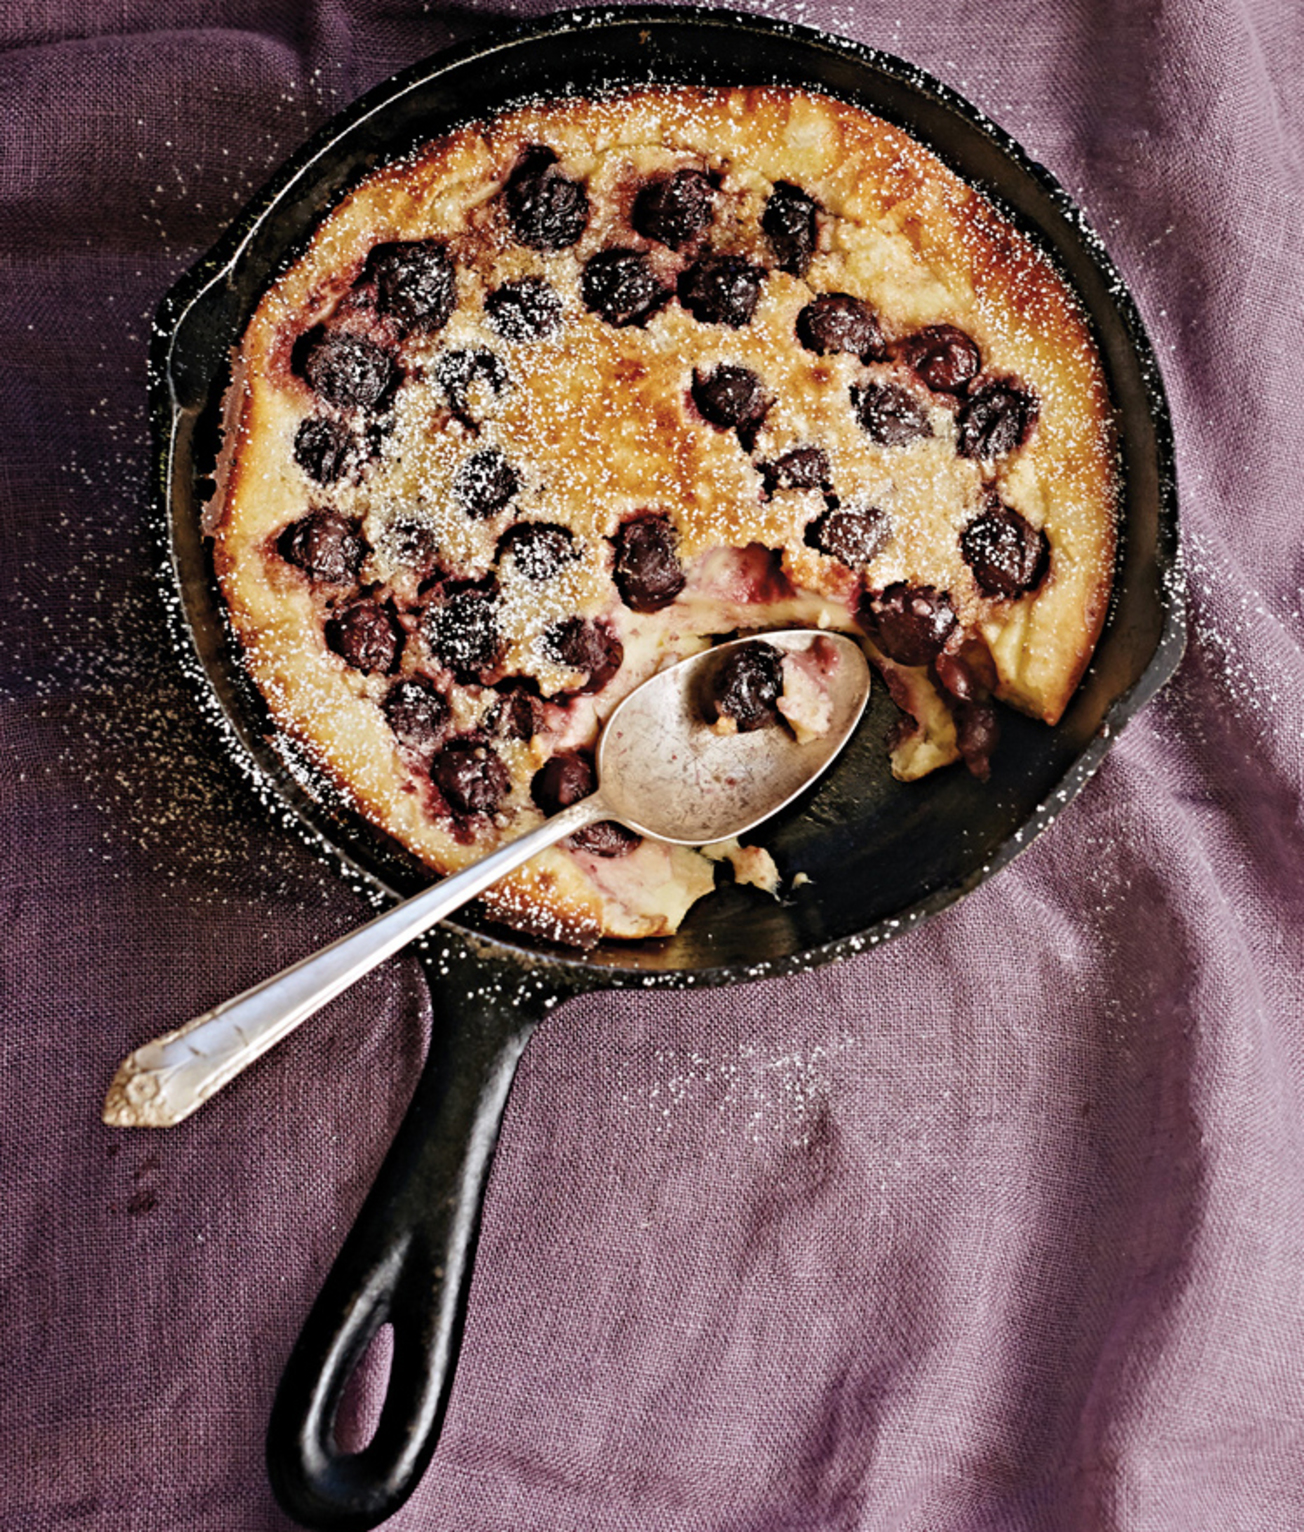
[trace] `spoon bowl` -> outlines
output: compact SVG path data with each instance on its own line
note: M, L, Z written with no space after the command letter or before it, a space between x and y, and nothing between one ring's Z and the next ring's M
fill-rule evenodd
M681 844L702 845L739 836L779 811L826 770L851 736L870 696L870 671L860 646L845 636L799 630L765 634L763 641L783 654L784 693L795 728L781 722L750 732L730 732L727 722L711 722L713 681L731 651L755 639L735 640L686 659L649 678L618 705L605 726L597 754L598 790L528 832L259 985L136 1050L119 1066L106 1097L102 1119L107 1125L163 1127L178 1124L299 1024L373 968L542 850L591 824L614 818L640 834Z
M864 712L870 690L870 668L858 643L845 636L800 629L762 634L761 641L798 665L822 705L819 732L803 741L785 722L747 732L722 731L710 723L712 683L731 653L756 639L738 639L683 660L652 677L623 700L604 727L597 755L599 791L612 817L645 836L694 847L742 835L785 807L828 768L846 744Z

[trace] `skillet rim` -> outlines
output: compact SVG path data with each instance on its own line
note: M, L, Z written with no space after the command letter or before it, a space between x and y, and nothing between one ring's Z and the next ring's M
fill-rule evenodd
M650 944L606 942L590 952L557 947L495 925L448 920L425 940L427 948L447 936L459 937L477 956L502 960L550 992L608 988L690 988L777 977L844 960L914 928L1004 868L1036 839L1087 783L1126 724L1172 675L1184 653L1186 628L1172 424L1158 362L1135 301L1094 229L1054 176L973 104L925 71L877 48L810 27L723 7L633 6L614 9L568 10L501 27L429 56L381 82L331 119L282 165L244 207L212 248L173 285L158 306L151 333L148 392L155 445L151 519L161 547L164 596L173 645L203 713L217 728L226 755L249 781L262 803L373 902L387 903L400 896L395 887L341 844L339 820L305 788L302 772L278 752L279 771L250 741L255 731L221 695L187 608L187 580L179 561L174 490L182 422L202 416L204 408L188 410L178 398L178 347L190 312L238 266L249 244L286 201L296 182L380 110L471 61L557 34L608 28L697 26L750 34L772 50L784 40L823 50L935 102L985 138L1053 204L1103 281L1136 363L1154 437L1156 598L1160 620L1156 646L1137 679L1109 702L1098 730L1027 816L988 858L961 878L854 933L755 962L663 968L623 967L618 959ZM243 672L229 653L227 680L239 691ZM1008 213L998 192L982 185L982 193ZM1118 580L1101 645L1115 619ZM281 263L294 254L293 241L277 251ZM947 163L946 152L925 137L926 146ZM647 83L626 76L612 86ZM616 957L612 963L593 960L602 951ZM1020 213L1015 221L1026 230L1032 220ZM836 96L825 83L810 86ZM209 389L222 370L209 373Z

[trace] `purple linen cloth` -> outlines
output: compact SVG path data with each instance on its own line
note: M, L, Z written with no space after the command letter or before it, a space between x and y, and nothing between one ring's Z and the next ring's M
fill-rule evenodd
M914 60L973 99L1057 174L1105 238L1151 328L1174 406L1193 625L1186 663L1049 833L995 881L894 946L816 973L718 994L596 994L558 1010L531 1044L510 1103L487 1205L459 1372L441 1446L394 1532L639 1528L641 1532L1156 1532L1304 1527L1304 911L1300 790L1304 764L1302 315L1304 17L1297 6L1217 0L888 5L792 1L758 8L851 35ZM180 1130L133 1135L99 1125L101 1094L119 1058L146 1038L340 933L366 913L358 898L260 810L222 759L165 650L141 506L148 465L144 356L153 307L282 158L334 111L387 74L520 8L342 0L305 4L31 0L0 12L0 399L4 1174L0 1523L22 1531L263 1532L289 1527L265 1483L261 1436L281 1365L406 1107L430 1029L422 976L411 959L376 974Z

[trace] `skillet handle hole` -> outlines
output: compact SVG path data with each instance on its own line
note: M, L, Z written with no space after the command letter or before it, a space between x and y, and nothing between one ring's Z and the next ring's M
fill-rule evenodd
M333 1422L333 1435L340 1454L353 1455L362 1452L374 1439L389 1386L394 1352L394 1327L388 1322L379 1327L345 1383Z

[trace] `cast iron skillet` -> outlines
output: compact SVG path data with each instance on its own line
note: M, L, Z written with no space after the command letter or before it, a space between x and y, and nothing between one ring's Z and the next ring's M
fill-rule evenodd
M813 881L785 903L731 887L696 907L676 938L650 943L605 943L579 954L462 916L429 942L425 961L437 1020L429 1058L403 1126L289 1360L271 1417L266 1457L282 1506L307 1527L370 1528L401 1506L430 1460L449 1398L487 1173L514 1069L533 1027L557 1001L592 987L715 985L783 974L848 956L904 931L982 882L1039 834L1085 782L1124 723L1175 670L1184 640L1170 423L1157 364L1132 300L1092 231L1050 175L966 101L918 70L870 48L759 17L717 10L629 9L561 14L451 50L382 84L326 127L249 206L219 245L167 295L156 322L151 359L157 503L167 554L167 582L179 645L230 751L268 803L379 900L416 890L429 876L342 805L269 724L233 650L197 523L217 445L217 416L232 348L263 291L342 192L375 166L421 140L524 99L659 83L723 85L778 83L830 92L899 123L995 200L1051 254L1080 294L1099 339L1118 416L1126 490L1115 598L1098 653L1062 722L1053 730L1003 710L1001 743L987 785L954 768L905 787L888 774L886 736L896 712L880 690L850 753L813 793L764 832L782 867L806 869ZM333 1419L345 1383L375 1332L386 1321L394 1327L393 1365L377 1433L362 1451L345 1455L334 1442Z

